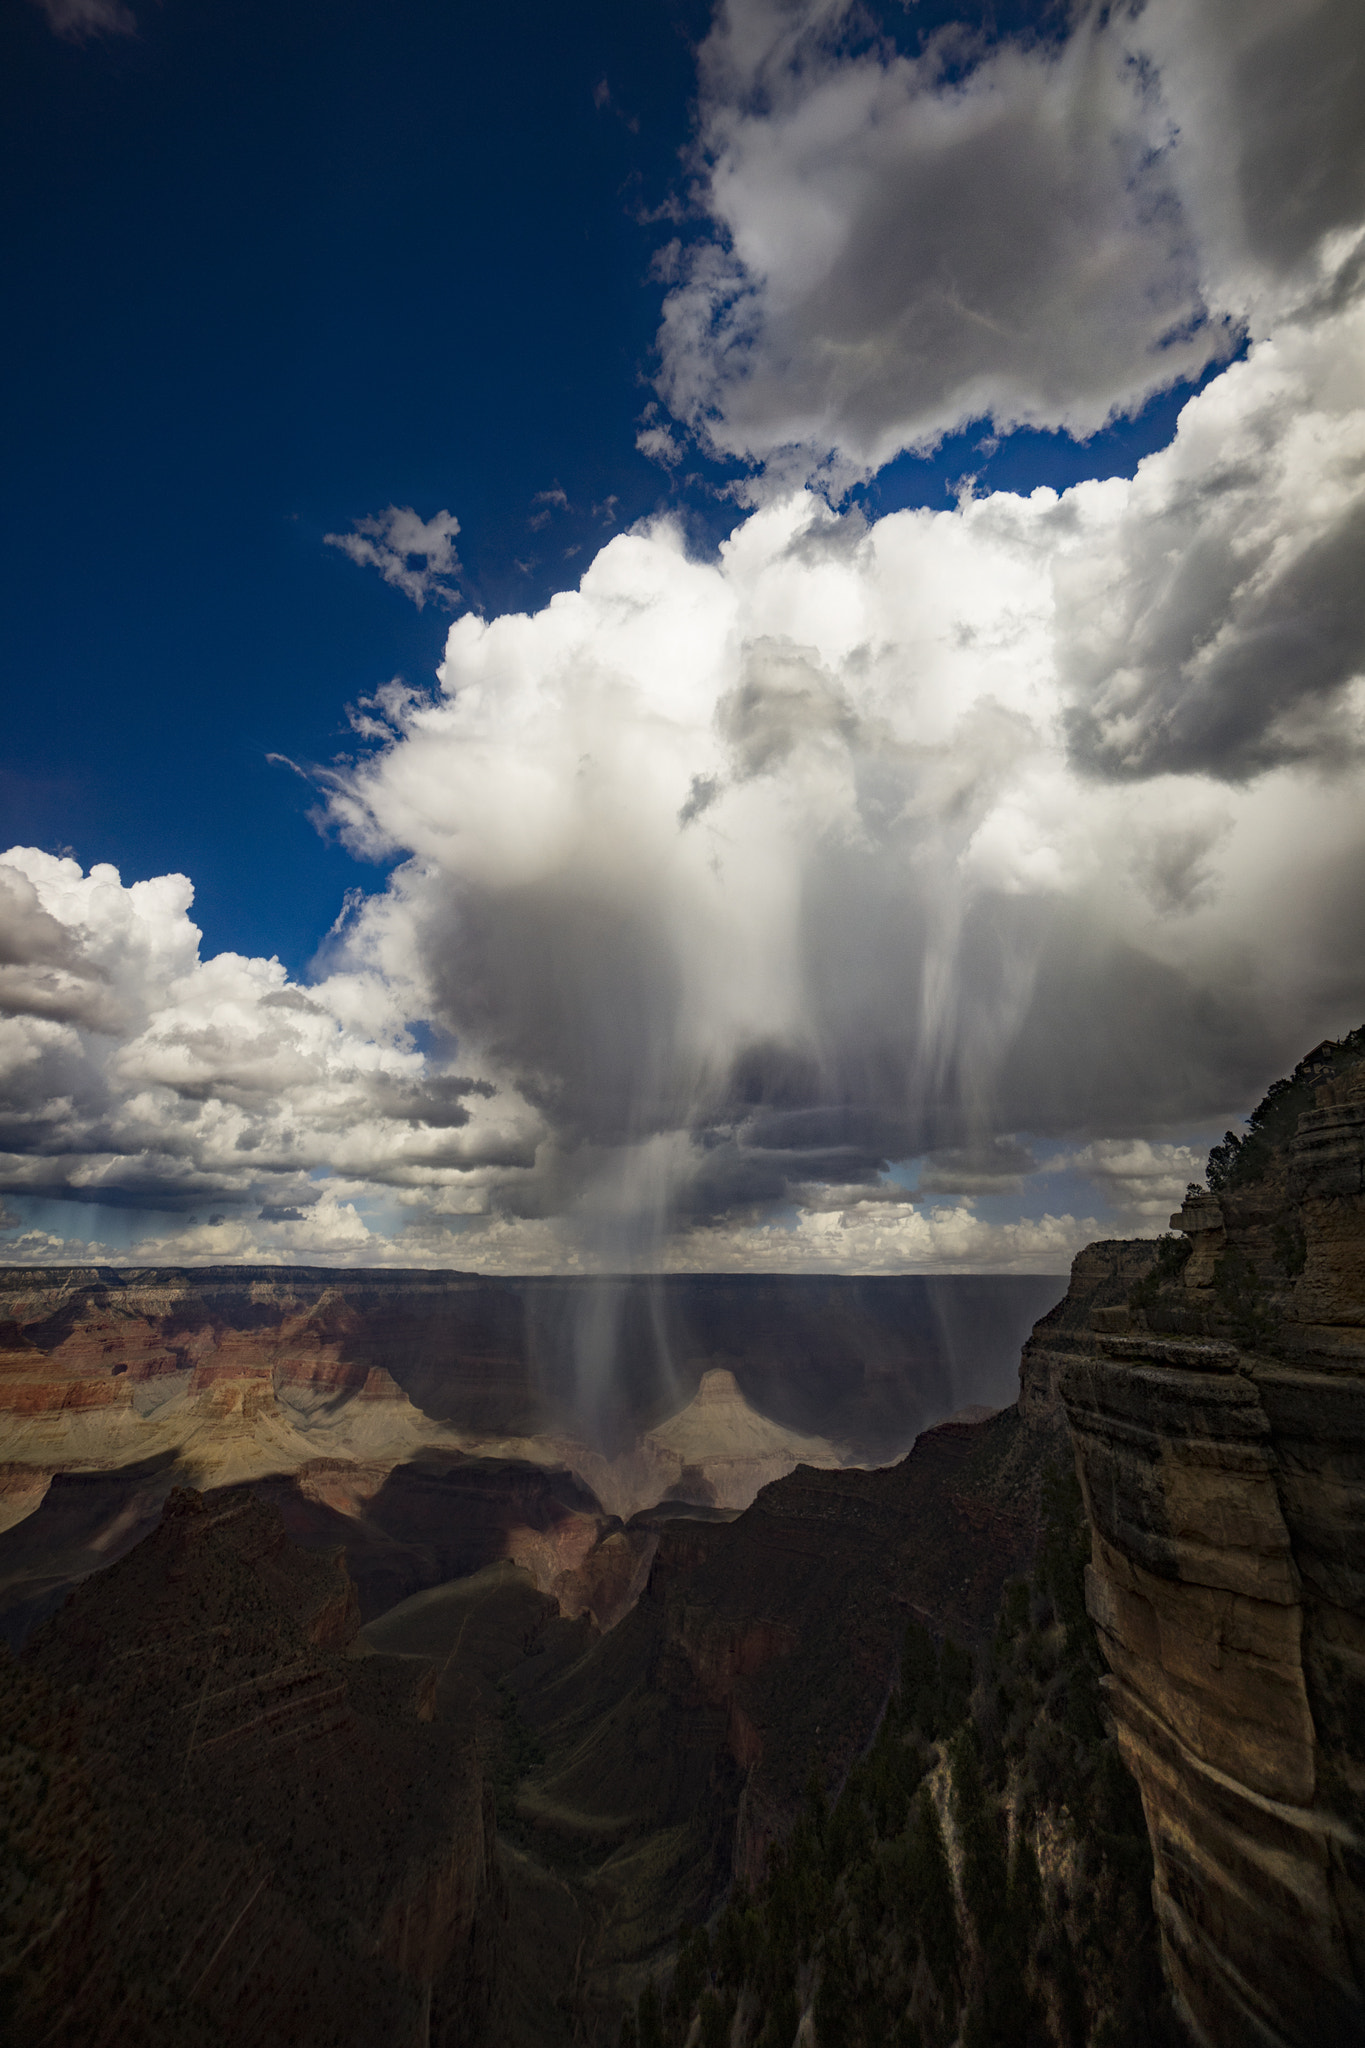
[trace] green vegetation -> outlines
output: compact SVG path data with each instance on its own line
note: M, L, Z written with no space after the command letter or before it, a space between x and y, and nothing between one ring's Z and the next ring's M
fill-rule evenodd
M1161 2048L1173 2040L1150 1905L1151 1861L1139 1800L1103 1716L1098 1648L1083 1603L1088 1537L1075 1475L1054 1472L1045 1489L1045 1526L1034 1576L1005 1589L992 1639L977 1664L951 1640L939 1648L921 1626L907 1628L900 1677L873 1742L831 1805L813 1773L800 1816L785 1841L770 1848L766 1879L754 1892L736 1886L712 1928L685 1929L670 1981L648 1989L622 2031L623 2048L680 2048L696 2022L702 2047L791 2048L804 2012L811 2011L820 2048L1043 2048Z
M1275 1154L1289 1144L1301 1114L1314 1106L1315 1090L1339 1068L1355 1063L1365 1052L1365 1026L1360 1026L1339 1041L1317 1049L1297 1065L1291 1076L1274 1081L1261 1103L1249 1114L1245 1136L1228 1131L1222 1142L1211 1149L1205 1174L1210 1191L1221 1194L1262 1180L1274 1164Z
M1302 1224L1292 1220L1287 1223L1277 1223L1272 1228L1272 1240L1277 1260L1286 1276L1295 1279L1305 1270L1307 1252L1306 1237Z
M1251 1259L1240 1249L1229 1247L1217 1260L1213 1281L1214 1290L1234 1341L1244 1349L1267 1350L1275 1348L1277 1324L1265 1301L1263 1283Z

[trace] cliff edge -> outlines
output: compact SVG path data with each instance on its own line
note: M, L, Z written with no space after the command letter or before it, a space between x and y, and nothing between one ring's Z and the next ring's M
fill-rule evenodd
M1317 2048L1365 2039L1365 1029L1313 1052L1210 1157L1209 1190L1192 1187L1171 1225L1181 1234L1155 1243L1093 1246L1079 1256L1069 1299L1036 1330L1025 1359L1026 1403L1059 1395L1068 1418L1093 1538L1086 1597L1110 1671L1106 1685L1122 1752L1141 1789L1155 1861L1155 1898L1167 1970L1184 2022L1197 2043Z

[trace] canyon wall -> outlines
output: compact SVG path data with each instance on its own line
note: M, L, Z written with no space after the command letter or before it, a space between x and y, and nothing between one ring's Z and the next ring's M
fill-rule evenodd
M383 1478L345 1460L206 1495L173 1488L149 1535L75 1588L0 1666L0 1776L19 1821L0 1851L0 1892L22 1908L0 1932L0 2015L55 2015L54 2045L107 2039L156 2048L292 2039L317 2045L393 2039L523 2048L618 2041L622 2011L675 1943L679 1924L707 1919L736 1872L754 1880L797 1815L812 1766L835 1788L873 1737L895 1679L909 1619L977 1642L989 1628L1004 1583L1032 1561L1045 1474L1066 1444L1057 1414L1026 1421L1013 1409L963 1415L921 1435L908 1458L885 1470L799 1468L764 1488L745 1514L669 1502L582 1549L584 1530L604 1521L577 1481L527 1465L427 1450ZM110 1475L65 1476L8 1539L73 1540ZM567 1603L509 1560L508 1538L539 1544L553 1583L578 1572L584 1597ZM730 1411L738 1395L722 1375L675 1436L685 1448L712 1405ZM625 1612L605 1633L592 1575Z
M321 1431L344 1410L401 1405L428 1422L489 1439L577 1433L611 1458L694 1396L707 1369L728 1370L751 1405L793 1432L837 1440L863 1463L903 1454L920 1429L969 1402L1005 1403L1022 1339L1063 1285L1053 1276L660 1276L620 1279L494 1279L455 1272L256 1268L140 1269L0 1267L0 1415L24 1462L35 1462L43 1440L81 1452L84 1437L125 1440L128 1456L147 1434L139 1427L187 1400L247 1426Z
M1044 1410L1060 1395L1071 1430L1093 1538L1087 1599L1109 1667L1107 1687L1123 1754L1140 1787L1154 1851L1156 1901L1168 1974L1191 2037L1208 2047L1331 2048L1365 2039L1365 1060L1355 1039L1319 1049L1255 1114L1251 1136L1215 1153L1216 1195L1193 1187L1173 1223L1180 1239L1091 1247L1079 1257L1069 1298L1040 1325L1025 1352L1023 1406Z
M666 1498L736 1512L798 1464L879 1463L901 1454L920 1430L968 1401L1007 1395L1007 1363L1037 1311L1062 1290L1057 1278L857 1279L677 1276L656 1279L498 1280L451 1272L244 1268L168 1269L0 1268L0 1632L15 1644L74 1584L117 1559L153 1527L170 1488L266 1483L298 1541L344 1543L367 1616L408 1593L507 1556L528 1565L539 1587L606 1626L636 1594L648 1544L623 1535L617 1522Z

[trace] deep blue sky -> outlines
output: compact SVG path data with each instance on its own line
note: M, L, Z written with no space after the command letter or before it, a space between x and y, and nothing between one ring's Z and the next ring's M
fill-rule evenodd
M207 948L276 954L301 971L351 886L381 881L314 832L307 787L266 755L323 761L345 744L344 705L396 672L425 682L439 657L449 614L410 603L322 541L391 502L459 516L468 599L490 612L539 604L575 579L609 528L598 507L614 495L618 524L681 501L705 545L734 519L705 483L675 484L634 450L662 289L648 274L652 251L678 229L647 216L684 187L696 43L709 18L702 0L526 0L494 11L422 0L171 0L139 8L139 37L63 43L33 6L13 5L3 22L4 441L7 599L0 622L6 741L0 775L0 839L116 863L127 881L177 868L193 877ZM1050 435L1013 436L987 461L969 433L928 462L901 458L870 488L869 509L940 503L964 470L1011 489L1121 472L1168 439L1182 391L1085 449ZM536 493L560 486L576 508L535 533L528 524ZM951 10L928 6L889 17L917 36Z

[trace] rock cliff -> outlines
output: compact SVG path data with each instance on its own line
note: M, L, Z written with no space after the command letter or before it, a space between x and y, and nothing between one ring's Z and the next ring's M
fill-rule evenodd
M1069 1298L1039 1327L1024 1356L1024 1407L1044 1408L1058 1391L1070 1425L1094 1541L1087 1599L1111 1673L1106 1683L1123 1754L1139 1783L1151 1835L1165 1963L1187 2028L1207 2048L1245 2042L1268 2048L1318 2048L1365 2039L1365 1032L1313 1053L1211 1157L1209 1191L1193 1187L1172 1224L1182 1236L1145 1244L1091 1246L1077 1261Z

